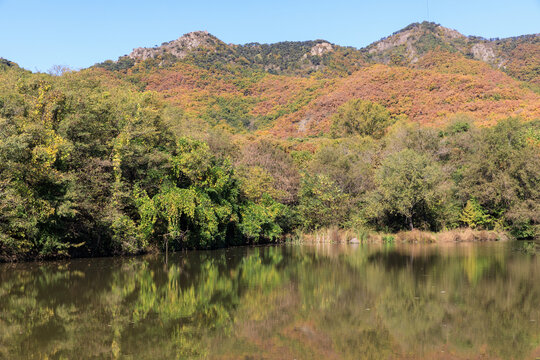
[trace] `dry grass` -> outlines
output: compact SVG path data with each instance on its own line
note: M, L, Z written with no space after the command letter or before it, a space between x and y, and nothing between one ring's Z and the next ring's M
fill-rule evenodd
M430 232L418 230L414 230L410 231L402 231L396 234L396 242L413 243L432 243L437 242L436 234Z
M361 242L366 238L367 232L351 230L352 229L341 229L336 227L327 228L318 230L311 233L305 233L300 236L300 241L304 242L313 243L347 243L354 239L356 239Z
M458 229L450 230L442 232L437 234L437 242L464 242L487 241L505 241L509 240L509 236L505 233L500 231L486 230L476 230L468 228L460 228Z
M442 243L465 242L498 241L506 241L510 238L506 233L498 231L478 230L467 228L462 228L444 231L436 233L418 230L406 231L402 231L395 234L389 234L370 232L363 229L357 230L334 228L321 229L311 233L302 234L300 237L300 242L313 243L347 243L351 242L368 243L383 243L391 239L397 243Z

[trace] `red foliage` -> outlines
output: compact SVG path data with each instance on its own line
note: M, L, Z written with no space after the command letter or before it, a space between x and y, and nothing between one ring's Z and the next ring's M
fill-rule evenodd
M435 70L414 69L381 65L374 65L354 73L350 76L339 81L331 91L321 96L300 111L286 116L278 120L273 131L275 135L284 137L315 134L329 130L331 115L348 100L359 98L378 102L387 107L393 115L406 115L410 120L434 126L443 125L452 114L465 113L477 119L479 123L489 125L500 119L511 116L519 116L525 119L540 118L540 96L530 90L523 88L520 83L501 72L486 66L478 66L476 70L482 70L477 74L442 73Z

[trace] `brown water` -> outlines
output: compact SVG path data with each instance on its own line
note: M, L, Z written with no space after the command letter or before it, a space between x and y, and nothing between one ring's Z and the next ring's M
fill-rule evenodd
M534 359L540 355L540 257L514 249L515 243L486 243L445 246L380 246L328 245L322 246L294 245L172 254L165 265L163 256L77 260L57 263L0 265L0 359L84 359L88 358L157 359L209 358L214 359L393 359L397 358Z

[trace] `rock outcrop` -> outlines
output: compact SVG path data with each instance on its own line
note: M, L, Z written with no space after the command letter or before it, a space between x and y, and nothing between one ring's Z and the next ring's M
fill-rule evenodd
M153 58L166 53L174 56L180 59L182 59L187 56L189 52L197 48L204 48L211 49L222 42L218 39L206 31L196 31L184 35L176 40L165 43L158 47L150 48L144 48L142 47L134 49L127 57L137 60L145 60L149 58Z
M324 43L319 43L312 47L310 53L311 56L321 56L334 50L332 45L331 44L327 42L322 42Z

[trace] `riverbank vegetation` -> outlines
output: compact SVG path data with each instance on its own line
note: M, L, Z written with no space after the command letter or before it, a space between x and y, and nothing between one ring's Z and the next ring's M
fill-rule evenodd
M342 229L334 227L332 228L319 229L306 233L299 233L289 238L292 242L304 244L430 244L434 243L439 244L480 242L489 241L508 241L510 238L507 232L500 230L477 230L469 228L459 228L434 232L418 230L419 229L401 231L394 233L374 232L363 229Z
M310 231L330 227L368 230L389 233L417 229L435 232L463 227L482 230L505 231L517 238L534 238L540 235L540 122L512 118L501 121L493 127L477 127L465 116L452 116L444 128L425 127L391 115L382 105L363 100L345 103L332 119L334 125L327 134L299 139L275 140L264 133L234 131L222 121L210 122L193 119L152 92L140 92L136 84L121 80L99 68L56 76L34 74L12 66L0 69L0 259L7 260L69 256L99 256L117 254L136 254L168 248L172 250L219 247L277 241L293 231Z

